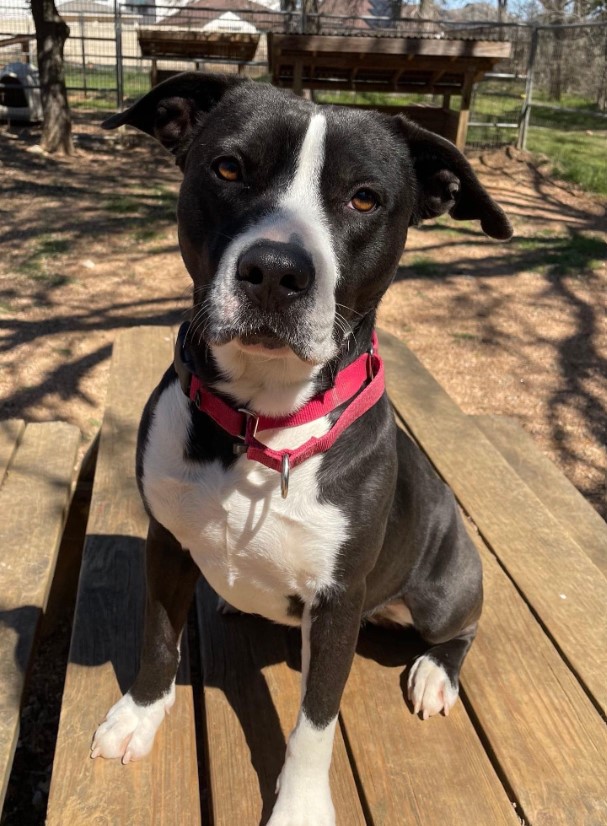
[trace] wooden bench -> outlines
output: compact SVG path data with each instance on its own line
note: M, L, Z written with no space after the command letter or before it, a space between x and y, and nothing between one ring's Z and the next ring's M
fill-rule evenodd
M403 824L466 826L505 824L595 826L607 823L605 704L607 581L605 577L607 526L511 420L465 416L406 347L383 333L380 344L397 421L413 435L457 495L484 561L486 600L480 633L462 671L462 698L449 717L420 721L403 699L403 670L417 650L409 634L364 628L343 700L332 766L332 787L340 826L399 826ZM103 824L255 826L266 821L273 803L275 783L299 704L299 633L254 617L218 615L215 594L202 582L189 625L175 707L159 732L153 753L145 761L124 767L115 761L91 760L88 752L95 727L135 674L141 630L145 517L135 485L134 456L137 425L144 402L172 356L173 330L148 327L122 333L115 345L79 587L47 815L48 826Z
M0 421L0 811L3 804L19 732L20 709L27 674L34 650L41 617L46 607L69 502L72 494L77 451L81 435L76 427L60 422L26 425L22 420Z

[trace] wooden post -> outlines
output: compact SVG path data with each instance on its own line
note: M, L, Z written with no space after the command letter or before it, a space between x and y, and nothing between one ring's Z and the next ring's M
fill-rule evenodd
M522 111L517 144L518 149L526 150L526 143L532 104L533 78L535 60L537 52L539 33L539 29L535 26L532 32L526 79L525 93L525 97Z
M458 121L456 136L456 145L458 149L463 152L465 148L469 118L472 93L474 82L474 72L468 71L465 76L464 82L461 95L461 104Z
M450 105L451 95L449 94L444 94L442 100L442 108L445 110L450 110Z
M87 92L86 64L85 45L85 31L84 16L81 12L79 16L79 21L81 45L82 76L84 95L85 99L88 97Z
M114 0L114 13L116 61L116 97L117 111L122 111L124 99L123 88L123 63L122 40L122 30L121 11L118 0Z
M301 96L303 93L303 63L301 60L297 60L294 65L294 69L293 88L294 93Z

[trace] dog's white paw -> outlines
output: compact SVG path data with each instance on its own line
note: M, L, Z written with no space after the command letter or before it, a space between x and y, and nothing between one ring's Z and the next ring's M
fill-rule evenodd
M105 719L96 730L91 748L91 757L121 758L123 764L143 758L151 751L156 733L165 716L175 701L175 687L173 683L169 692L159 700L147 706L138 705L127 692L109 711Z
M410 671L408 679L408 697L414 707L414 714L421 713L424 720L443 711L446 717L458 698L458 689L453 686L444 668L433 660L431 656L425 655L416 660Z
M280 789L279 795L272 814L267 826L335 826L335 812L331 797L328 781L320 786L309 784L305 787L297 783L289 783L288 779L281 776L278 785Z

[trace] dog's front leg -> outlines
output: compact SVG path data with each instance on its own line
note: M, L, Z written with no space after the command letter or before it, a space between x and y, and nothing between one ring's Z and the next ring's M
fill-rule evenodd
M130 689L110 710L95 733L91 757L121 758L124 763L144 757L152 748L156 732L175 700L175 678L179 662L179 642L199 573L188 552L184 551L172 535L152 517L146 544L146 566L147 596L143 642L138 675Z
M302 702L296 725L288 742L285 762L277 785L278 797L268 826L335 826L335 813L330 790L329 775L334 735L342 693L350 670L360 627L365 585L356 588L337 594L320 596L313 604L304 608L302 620Z

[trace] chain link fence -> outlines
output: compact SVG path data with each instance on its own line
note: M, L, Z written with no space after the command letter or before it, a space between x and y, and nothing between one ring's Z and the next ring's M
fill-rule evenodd
M436 19L309 15L296 11L278 11L251 0L217 0L205 3L198 0L182 5L113 5L97 0L68 0L57 5L71 32L65 46L66 79L72 108L84 112L119 109L147 91L163 72L201 68L236 71L261 79L268 78L266 34L270 31L389 36L455 37L510 41L512 54L475 86L467 144L480 147L514 144L548 154L579 151L581 137L594 153L607 151L607 23L545 26ZM142 33L145 29L250 35L248 53L236 61L217 46L215 54L204 59L142 56ZM0 0L0 68L14 61L36 61L34 27L27 0ZM399 103L439 102L421 94L399 99ZM342 95L343 102L356 97L357 102L379 102L360 92Z

